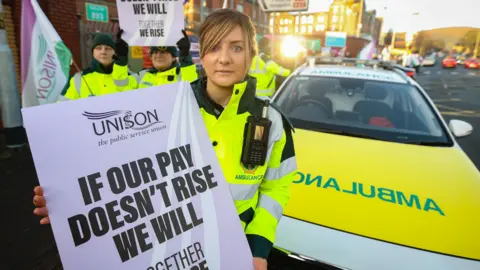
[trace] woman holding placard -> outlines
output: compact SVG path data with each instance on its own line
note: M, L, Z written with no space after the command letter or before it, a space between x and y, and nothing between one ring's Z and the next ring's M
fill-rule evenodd
M256 80L248 75L252 60L257 53L256 35L254 27L248 16L235 10L221 9L210 14L202 24L199 31L201 60L207 76L192 83L192 87L214 148L227 181L254 258L255 270L266 270L268 256L275 240L276 228L290 195L290 187L297 170L292 134L292 128L286 118L275 108L269 104L269 98L256 98ZM34 203L37 207L33 213L42 216L47 216L48 212L41 187L35 187ZM50 220L46 217L39 222L47 225Z
M238 11L227 9L220 9L209 15L202 24L199 31L200 47L200 55L206 75L192 84L205 124L231 192L254 258L255 269L267 269L267 259L275 238L276 227L282 215L283 210L290 196L290 185L296 173L296 162L292 137L292 129L285 117L277 110L269 105L269 99L256 97L256 79L247 75L252 62L257 52L256 35L254 26L248 16Z

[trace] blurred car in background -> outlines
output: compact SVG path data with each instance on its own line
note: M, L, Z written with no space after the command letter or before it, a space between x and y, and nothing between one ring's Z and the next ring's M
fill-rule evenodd
M464 64L467 58L467 56L463 54L459 55L456 58L456 62L459 64Z
M434 66L436 63L436 58L435 54L432 54L427 56L423 59L422 64L422 66Z
M470 59L465 60L464 67L468 69L470 68L475 69L479 69L480 67L480 63L478 59L472 58L468 58Z
M442 67L445 68L456 68L457 64L457 60L452 56L447 56L449 57L444 58L442 62Z

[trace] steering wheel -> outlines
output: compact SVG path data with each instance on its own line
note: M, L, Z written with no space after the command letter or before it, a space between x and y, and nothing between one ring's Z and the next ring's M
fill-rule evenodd
M302 99L298 101L295 105L297 106L295 107L300 107L300 105L307 104L314 104L320 107L328 117L331 117L332 115L331 111L328 109L326 105L316 100L310 99L306 98L308 99Z

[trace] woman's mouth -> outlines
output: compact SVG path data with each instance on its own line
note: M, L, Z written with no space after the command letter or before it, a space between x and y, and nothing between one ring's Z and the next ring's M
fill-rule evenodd
M216 73L220 75L229 75L233 74L233 71L227 70L217 70Z

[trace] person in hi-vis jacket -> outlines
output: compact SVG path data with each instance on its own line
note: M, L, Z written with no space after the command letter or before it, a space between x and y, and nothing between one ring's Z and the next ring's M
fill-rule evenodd
M128 45L121 37L123 31L121 28L118 33L116 43L108 33L96 33L93 39L92 52L92 64L87 68L74 74L69 80L58 99L58 101L73 100L95 96L99 96L137 89L138 84L134 75L129 72L128 67L128 55L129 49Z
M257 96L272 97L276 89L276 75L286 77L290 75L291 71L288 69L284 68L273 61L269 55L271 50L270 44L270 40L266 38L262 38L259 42L259 54L253 58L252 64L250 68L249 75L256 78L257 82L256 92Z
M156 46L150 47L150 52L149 52L153 65L153 67L149 69L145 69L139 72L138 79L139 88L144 88L173 83L180 81L185 81L192 82L198 79L198 75L195 64L193 63L190 51L190 42L187 34L183 29L182 32L184 36L177 43L177 47L173 46ZM179 60L177 63L177 56Z

